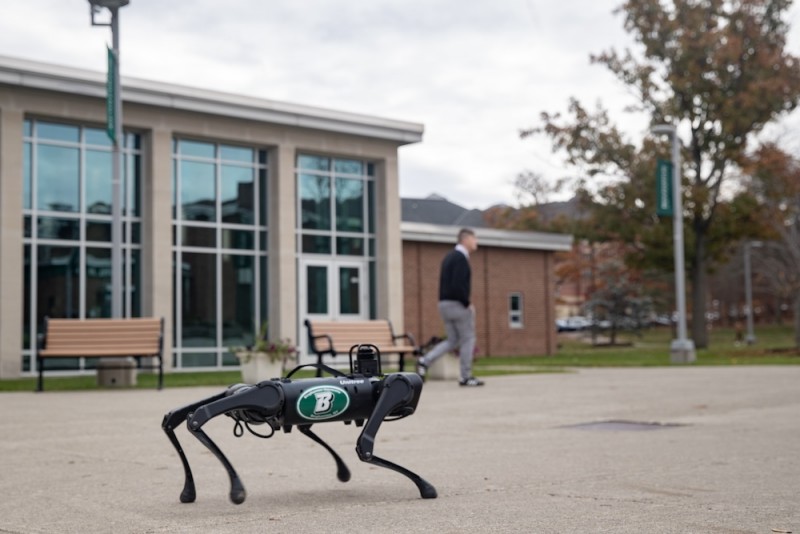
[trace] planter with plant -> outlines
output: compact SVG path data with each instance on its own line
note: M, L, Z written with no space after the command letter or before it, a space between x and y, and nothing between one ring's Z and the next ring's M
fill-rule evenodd
M252 384L262 381L283 376L285 366L289 358L296 353L296 348L289 338L274 340L268 339L268 324L264 322L253 345L241 347L231 347L229 351L236 356L240 363L243 381Z

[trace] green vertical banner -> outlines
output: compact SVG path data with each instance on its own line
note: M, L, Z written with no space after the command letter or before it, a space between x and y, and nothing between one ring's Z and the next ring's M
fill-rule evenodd
M660 216L673 216L673 165L671 161L667 160L658 160L657 164L656 183L656 207L657 205L656 214Z
M116 57L114 51L108 47L107 62L107 78L106 87L107 97L106 101L107 121L107 134L113 143L116 143L116 121L115 104L116 100L115 89L115 81L117 66Z

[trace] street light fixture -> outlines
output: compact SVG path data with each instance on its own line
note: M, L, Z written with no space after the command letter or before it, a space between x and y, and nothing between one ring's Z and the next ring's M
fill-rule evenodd
M752 291L751 272L751 248L759 248L763 246L762 241L747 241L744 245L744 266L746 306L747 332L745 340L748 345L754 344L756 340L754 332L753 317Z
M90 4L93 11L98 10L103 7L111 10L120 8L128 5L130 0L88 0Z
M674 263L676 300L678 311L677 338L671 342L670 355L671 363L691 363L695 361L696 357L694 342L687 336L686 316L685 271L681 183L681 166L680 143L675 126L666 124L659 124L651 127L651 133L658 135L666 135L671 138L672 146L672 171L673 219Z
M112 219L111 284L111 315L114 319L122 317L122 231L121 214L122 208L121 189L121 159L122 125L121 92L119 61L119 34L118 9L129 4L129 0L89 0L91 21L93 26L110 26L112 34L112 47L109 60L109 70L113 67L113 71L109 73L111 87L109 88L113 96L109 116L113 117L112 178ZM111 15L111 22L98 22L95 17L103 8L107 9Z

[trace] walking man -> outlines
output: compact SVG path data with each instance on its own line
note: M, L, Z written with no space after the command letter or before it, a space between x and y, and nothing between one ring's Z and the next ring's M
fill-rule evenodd
M485 384L472 375L473 354L475 345L475 306L470 302L471 288L471 271L469 261L469 255L477 250L478 246L477 238L473 230L465 228L459 231L457 245L445 257L441 266L439 296L439 311L445 326L447 338L438 344L429 352L418 359L417 372L424 377L429 366L436 360L451 351L458 349L460 361L460 385L470 387L481 386Z

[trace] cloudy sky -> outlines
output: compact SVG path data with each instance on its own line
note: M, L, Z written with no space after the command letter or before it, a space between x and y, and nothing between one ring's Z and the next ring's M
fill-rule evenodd
M516 175L529 169L553 180L567 173L545 138L520 140L518 130L535 125L541 111L564 111L571 95L588 105L601 101L633 138L644 135L646 120L621 112L630 99L625 90L604 67L590 64L588 55L612 48L620 50L633 43L622 29L622 17L612 12L623 0L368 0L133 0L121 10L121 71L124 75L421 123L426 126L423 142L400 148L400 192L403 197L423 197L435 192L465 207L482 209L497 203L516 204L512 182ZM109 28L91 27L87 0L4 0L0 9L0 54L105 72L105 45L111 41ZM800 56L800 6L791 10L790 50ZM800 125L797 111L788 123Z

